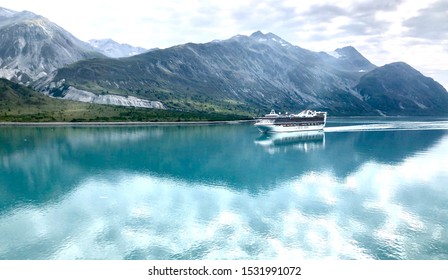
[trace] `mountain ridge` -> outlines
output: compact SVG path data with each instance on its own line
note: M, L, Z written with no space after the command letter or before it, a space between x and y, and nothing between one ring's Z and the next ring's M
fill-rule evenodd
M87 42L95 48L100 52L108 57L114 58L127 57L140 54L150 50L140 47L136 47L126 44L119 43L111 39L92 39Z
M42 80L35 86L41 91L52 96L56 92L63 98L64 90L58 84L90 92L97 95L108 94L131 96L160 102L169 109L190 110L246 111L254 114L273 108L284 111L294 111L307 107L328 111L334 115L351 115L406 114L406 108L401 113L381 103L367 102L371 95L379 95L374 92L363 89L365 83L359 84L363 76L379 68L371 63L353 47L346 47L335 50L338 56L330 55L326 53L310 51L291 44L272 33L264 34L258 31L249 36L237 35L225 40L199 44L189 43L116 60L106 59L97 59L80 61L56 71L52 79ZM411 114L439 114L447 111L427 100L426 105L418 109L412 108ZM441 104L448 104L448 94L441 90L437 101ZM421 74L417 79L425 79ZM387 95L392 94L386 90Z

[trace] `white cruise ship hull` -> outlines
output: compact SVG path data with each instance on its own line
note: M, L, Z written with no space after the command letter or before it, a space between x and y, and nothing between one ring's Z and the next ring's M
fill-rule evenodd
M315 125L288 125L270 124L256 123L255 125L261 132L266 133L288 132L313 131L316 130L323 130L325 124Z

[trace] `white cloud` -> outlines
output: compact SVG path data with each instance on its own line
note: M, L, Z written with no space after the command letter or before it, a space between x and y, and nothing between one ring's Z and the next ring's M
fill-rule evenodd
M329 172L308 172L299 177L279 183L277 187L254 195L244 191L238 191L224 185L210 185L185 181L143 174L128 173L114 174L113 179L107 174L87 178L60 200L40 205L27 205L9 212L3 212L0 218L0 254L3 258L66 259L178 258L231 259L325 259L363 259L383 257L410 259L430 259L440 257L427 251L428 244L443 244L448 234L445 222L447 218L446 206L447 194L448 137L444 137L436 144L423 153L417 153L394 165L369 161L340 179Z

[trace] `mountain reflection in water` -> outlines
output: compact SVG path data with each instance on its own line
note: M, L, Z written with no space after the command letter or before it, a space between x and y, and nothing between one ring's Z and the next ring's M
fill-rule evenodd
M448 142L447 131L440 122L428 129L419 124L412 129L393 123L386 124L389 128L381 130L376 123L374 129L364 131L355 124L331 124L325 132L306 136L283 135L262 136L250 125L105 127L1 127L0 139L0 259L253 259L312 258L361 259L448 259L448 253L448 207Z

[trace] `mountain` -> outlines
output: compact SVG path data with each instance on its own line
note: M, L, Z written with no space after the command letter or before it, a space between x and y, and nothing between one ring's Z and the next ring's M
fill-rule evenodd
M27 84L32 81L47 75L56 69L79 60L103 56L87 43L81 41L54 23L43 17L27 11L18 12L2 8L0 8L0 77L4 77L10 80Z
M105 55L112 58L128 57L143 53L149 50L139 47L134 47L130 45L126 44L121 44L111 39L93 39L88 41L88 43L100 52Z
M113 59L94 59L81 61L59 69L35 84L36 89L49 95L78 100L84 98L78 92L98 97L109 95L131 97L159 102L166 108L186 111L243 112L254 115L274 109L284 111L295 112L305 108L326 110L332 115L425 114L444 113L440 111L434 112L435 104L429 103L417 109L398 111L380 102L366 102L377 93L365 89L364 76L378 68L351 46L335 50L332 54L310 51L293 45L272 33L264 34L258 31L249 36L238 35L226 40L200 44L189 43L161 50L156 50L127 58ZM433 102L447 103L448 98L446 91L442 90L434 93L439 98ZM430 88L441 87L434 81L428 81ZM383 79L370 81L378 88ZM393 72L399 70L391 69L390 78L396 76ZM388 97L395 92L384 92ZM411 73L406 71L402 73L406 77ZM403 84L399 88L405 89L407 85Z
M344 70L352 68L347 60L309 51L292 45L272 33L265 34L256 32L250 36L238 35L227 40L201 44L190 43L161 50L156 50L129 58L113 59L97 59L81 61L60 69L35 85L39 90L54 96L74 98L73 89L80 90L98 95L109 94L135 97L162 102L168 108L184 110L249 111L253 113L259 110L265 111L271 108L290 110L297 110L303 107L310 107L328 109L330 104L335 108L343 108L347 102L354 104L364 112L363 103L357 93L350 89L355 86L360 76L359 69Z
M369 61L358 52L355 48L351 46L346 46L348 47L339 48L334 51L326 54L338 59L332 62L336 64L332 67L338 67L339 69L343 68L349 71L357 70L359 72L367 72L376 68L376 66ZM328 63L332 63L331 60L327 60ZM323 54L325 58L325 53L320 53Z
M402 114L403 111L413 114L421 114L430 111L436 114L442 114L447 113L448 104L447 91L439 84L431 78L425 76L404 62L396 62L375 69L361 77L360 81L356 87L359 92L365 101L371 106L389 114Z

